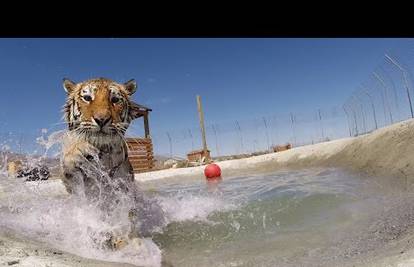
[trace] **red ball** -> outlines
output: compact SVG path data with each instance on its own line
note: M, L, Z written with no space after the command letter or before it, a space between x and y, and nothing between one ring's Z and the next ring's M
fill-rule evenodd
M207 165L204 171L205 176L207 179L211 179L221 177L221 171L220 167L216 164L212 163L214 164L211 164Z

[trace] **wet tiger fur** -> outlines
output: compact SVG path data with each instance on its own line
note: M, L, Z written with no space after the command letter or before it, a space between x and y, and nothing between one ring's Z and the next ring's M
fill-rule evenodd
M130 99L131 95L136 91L137 86L135 81L131 80L125 83L120 83L104 78L96 78L77 83L64 78L63 86L67 93L67 99L64 109L65 119L68 126L68 131L63 141L62 166L63 175L62 180L68 192L72 194L80 194L91 200L99 200L101 208L110 210L111 205L119 192L126 194L136 193L137 188L134 182L133 170L128 158L128 153L124 135L132 120L139 116L139 106ZM139 203L145 200L137 193L133 201ZM130 210L130 216L134 217L134 212Z
M73 174L85 170L84 166L98 157L102 167L112 179L122 179L120 186L126 186L133 181L133 170L128 158L127 146L124 140L124 134L132 120L138 116L139 109L129 98L136 90L136 82L132 80L122 84L103 78L98 78L76 83L64 78L64 87L68 95L64 109L66 122L68 123L68 134L64 140L63 151L63 181L68 193L78 193L75 188L81 184L87 197L95 195L92 178L79 176L85 179L79 182Z

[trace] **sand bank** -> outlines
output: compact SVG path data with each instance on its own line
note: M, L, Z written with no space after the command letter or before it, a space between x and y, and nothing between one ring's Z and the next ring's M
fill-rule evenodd
M341 139L317 144L294 148L283 152L273 153L241 159L230 160L216 163L221 167L223 177L254 173L258 171L272 171L281 168L291 168L317 166L322 165L347 168L378 176L401 177L414 177L414 120L412 119L379 129L371 133L357 137ZM203 177L204 166L172 169L136 174L135 178L142 182L159 179L172 178L181 179L187 177Z

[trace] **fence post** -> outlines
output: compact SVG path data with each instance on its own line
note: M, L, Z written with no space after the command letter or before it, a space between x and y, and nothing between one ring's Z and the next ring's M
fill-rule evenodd
M406 70L399 65L396 61L397 60L392 59L388 54L385 54L385 57L401 71L403 76L404 83L406 88L407 96L410 108L411 116L411 118L414 118L413 108L412 105L409 87L408 82L408 80L406 76Z
M218 145L217 132L214 124L212 124L212 128L215 136L215 140L216 146L217 156L220 156L219 147Z
M293 137L294 141L293 139L294 143L294 146L296 146L296 137L294 125L294 117L292 113L290 113L291 122L292 130Z
M349 132L350 138L352 135L350 123L349 113L347 111L345 105L343 105L343 109L347 117L347 121Z
M269 136L268 132L267 123L265 117L263 117L263 121L264 123L266 136L267 142L267 150L271 149L270 148L269 140Z
M394 98L395 104L397 110L397 114L399 118L401 117L401 113L399 105L397 93L394 82L393 81L391 76L380 66L379 69L387 76L391 83L391 86ZM382 79L381 79L382 81L384 80ZM384 84L386 84L385 81ZM388 85L387 87L389 88Z
M237 120L236 119L236 124L237 128L239 131L240 136L241 148L241 153L245 152L244 151L243 141L241 128Z
M208 156L207 151L208 150L207 146L205 129L204 122L204 115L201 102L201 98L198 94L196 97L198 110L199 116L200 126L202 137L202 141L204 154L207 162L211 160Z
M190 150L194 151L194 139L192 134L191 129L188 129L188 130L191 140L192 149Z
M387 104L388 110L389 110L390 120L392 124L393 122L393 118L389 103L389 100L387 94L387 87L385 83L378 74L374 71L373 74L378 81L379 81L382 86L384 90L385 96ZM384 95L382 94L381 95L384 103ZM384 108L385 110L385 107Z
M173 158L172 153L172 142L171 137L169 133L170 132L166 132L169 142L170 148L170 158Z
M356 136L358 136L359 135L358 124L356 116L355 108L354 105L348 104L349 108L350 108L353 115L354 120L355 132Z
M359 103L359 108L361 112L362 120L364 131L365 134L367 132L366 127L366 123L365 114L362 103L359 100L355 95L352 95L353 99L354 98L356 102L355 104L358 105Z
M375 124L375 129L378 129L378 127L375 108L371 95L367 92L369 91L364 91L365 94L369 97L372 107L373 111L373 115Z
M22 154L22 146L23 134L20 134L19 141L18 142L19 150L19 154Z
M275 129L274 132L275 138L274 143L272 140L273 145L276 145L278 143L279 139L279 137L277 129L277 118L274 114L273 118L274 126L273 128Z
M360 135L359 134L358 125L356 115L356 113L354 109L352 109L354 119L355 127L356 136Z
M321 111L322 110L318 109L318 113L321 126L322 141L323 142L325 138L324 137L324 132L322 120Z

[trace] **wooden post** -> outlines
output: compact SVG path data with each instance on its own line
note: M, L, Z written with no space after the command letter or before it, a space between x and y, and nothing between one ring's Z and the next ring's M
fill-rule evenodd
M144 117L144 124L145 134L145 138L149 138L150 137L149 126L148 116L148 112L145 112Z
M197 95L197 102L199 117L200 122L200 126L202 134L203 147L204 155L207 155L207 147L205 131L204 122L204 116L201 103L201 99L199 95ZM207 161L211 160L209 159L211 158L206 158Z

